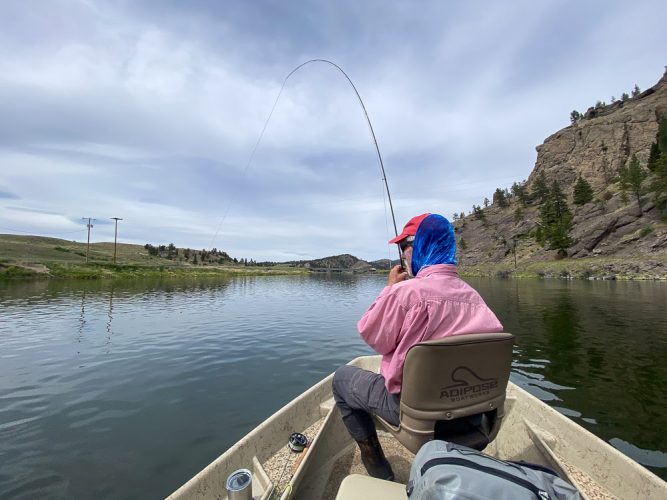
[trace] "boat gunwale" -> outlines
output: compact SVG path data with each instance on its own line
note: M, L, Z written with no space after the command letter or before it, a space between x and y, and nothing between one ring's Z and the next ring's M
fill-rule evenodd
M215 475L218 468L225 465L227 461L251 442L258 441L261 434L280 420L285 418L286 414L294 411L308 400L316 398L318 392L323 392L322 389L326 384L330 384L333 377L332 373L281 407L240 439L171 494L166 498L173 499L186 497L190 494L196 494L201 480ZM269 458L285 444L281 442L279 446L272 447L266 456L256 456L260 464ZM329 397L321 397L317 400L318 406ZM324 396L330 395L330 391L325 391ZM226 477L221 479L222 485ZM202 496L204 492L199 492Z

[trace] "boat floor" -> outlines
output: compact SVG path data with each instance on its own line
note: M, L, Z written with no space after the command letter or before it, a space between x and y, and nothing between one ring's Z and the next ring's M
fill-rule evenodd
M291 478L296 471L307 452L303 453L295 453L286 445L271 457L263 466L269 478L274 485L274 489L271 499L280 498ZM322 500L335 499L339 486L344 478L350 474L357 474L368 475L362 463L358 447L353 445L341 456L337 459L330 474ZM395 475L395 481L402 484L406 484L409 478L411 464L415 456L389 434L381 431L378 433L385 455L391 464ZM302 432L311 443L319 431L325 419L323 418Z
M323 498L323 500L334 500L336 496L339 486L345 477L350 474L356 474L367 475L367 472L361 461L359 448L355 445L336 461L328 481ZM386 436L379 432L379 438L384 452L393 469L395 477L394 481L405 485L409 480L411 465L415 455L410 452L395 439L388 434Z

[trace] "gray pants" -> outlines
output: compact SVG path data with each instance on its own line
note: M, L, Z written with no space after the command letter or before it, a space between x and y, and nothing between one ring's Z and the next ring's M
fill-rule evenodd
M352 437L357 441L364 441L370 438L376 432L374 423L371 414L378 415L391 424L398 425L399 421L399 414L400 394L392 394L387 391L384 377L378 374L352 366L346 365L335 371L332 386L334 398L339 409L344 423Z

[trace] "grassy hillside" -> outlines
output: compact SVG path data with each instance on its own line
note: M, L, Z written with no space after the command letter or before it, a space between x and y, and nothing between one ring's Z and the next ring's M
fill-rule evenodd
M86 243L82 243L54 238L11 235L0 235L0 278L83 278L92 279L111 277L133 277L160 274L180 275L249 274L257 275L272 274L301 274L307 271L278 265L267 268L249 267L235 263L193 265L192 263L151 255L142 245L118 244L116 264L113 263L114 243L91 243L89 253L89 262L86 263Z
M65 263L85 263L86 251L86 243L82 243L54 238L34 236L5 235L0 235L0 259L11 262L34 263L54 262ZM147 252L142 246L118 243L117 248L117 262L127 264L141 264L154 262L157 258L149 256ZM113 262L113 243L92 243L90 246L89 261L94 262Z

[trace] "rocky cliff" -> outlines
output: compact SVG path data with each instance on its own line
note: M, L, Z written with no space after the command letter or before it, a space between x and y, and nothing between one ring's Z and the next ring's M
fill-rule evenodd
M573 215L573 227L570 233L573 243L566 251L569 260L584 259L612 260L616 263L610 267L606 264L606 272L623 273L629 265L632 272L661 277L667 276L667 217L655 205L655 194L650 192L650 176L644 181L641 214L637 201L621 192L618 181L619 171L635 154L644 170L648 162L651 146L656 140L659 122L667 117L667 71L655 86L628 99L591 108L569 126L548 137L537 149L538 155L534 168L524 184L529 194L534 190L538 177L543 172L550 184L556 179L568 198L568 203ZM464 268L487 264L506 264L509 269L518 268L539 262L549 262L557 258L557 253L538 244L534 236L539 224L539 204L532 199L525 207L517 197L510 197L508 206L502 208L495 203L455 221L454 225L460 240L459 257ZM594 200L582 206L572 204L575 181L581 174L593 187Z

